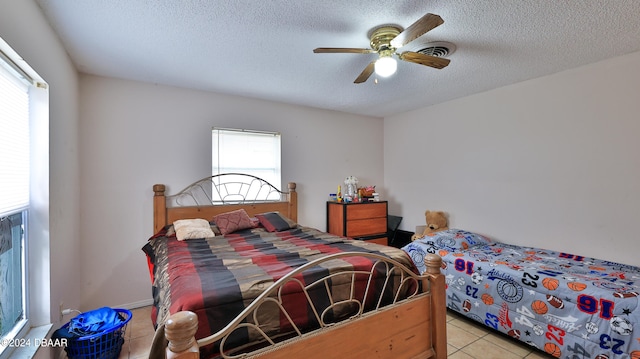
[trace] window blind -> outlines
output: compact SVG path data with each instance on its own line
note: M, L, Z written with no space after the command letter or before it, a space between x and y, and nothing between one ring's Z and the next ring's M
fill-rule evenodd
M0 102L0 217L28 208L29 202L29 184L30 180L29 165L30 152L29 123L29 87L22 78L17 77L13 72L9 71L11 67L0 58Z
M280 133L230 129L214 128L212 132L212 174L229 173L241 173L250 174L262 178L277 188L281 190L281 158Z

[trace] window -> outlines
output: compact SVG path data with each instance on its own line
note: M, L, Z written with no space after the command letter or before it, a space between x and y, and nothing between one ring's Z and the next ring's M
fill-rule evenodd
M18 210L27 209L29 202L29 147L29 87L24 81L8 70L8 65L0 66L0 118L2 130L0 134L0 184L0 217Z
M281 137L280 133L233 129L213 128L212 133L212 174L229 173L239 173L250 174L265 180L275 187L281 190Z
M14 337L24 324L26 308L25 271L24 259L25 250L23 219L26 218L29 202L29 86L4 62L0 68L0 127L4 130L0 131L0 338Z
M17 213L0 218L0 278L3 278L0 282L0 337L4 338L10 335L12 331L20 329L22 323L25 319L25 289L23 281L24 271L24 236L23 217L27 215L25 210Z
M0 204L0 340L28 338L45 329L51 326L49 312L50 302L48 278L49 272L49 262L41 259L43 254L48 252L48 85L0 38ZM9 357L15 348L0 345L0 358ZM30 239L29 233L39 233ZM41 258L38 262L30 258ZM35 264L30 269L30 262Z

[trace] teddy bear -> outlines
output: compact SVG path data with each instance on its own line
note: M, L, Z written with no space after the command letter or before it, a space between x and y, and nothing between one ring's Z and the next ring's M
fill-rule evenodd
M448 220L446 214L442 211L431 211L427 210L425 213L426 225L422 233L416 233L412 236L411 241L421 238L431 233L448 230Z

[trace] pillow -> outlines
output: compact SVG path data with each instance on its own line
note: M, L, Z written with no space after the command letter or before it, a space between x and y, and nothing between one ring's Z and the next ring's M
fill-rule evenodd
M165 237L175 237L176 235L175 229L172 223L171 225L167 225L166 231L164 234ZM217 236L221 235L221 233L219 229L214 223L210 223L210 227L213 232L215 236Z
M253 222L244 209L240 209L233 211L224 213L214 216L213 221L217 226L223 235L227 234L232 233L238 230L250 228L256 228Z
M212 222L210 222L210 228L214 233L217 236L222 235L221 231L220 230L216 224Z
M449 230L440 231L428 234L424 237L416 241L428 244L440 249L444 249L452 251L464 250L472 247L491 244L491 240L481 235L467 231L456 229L447 229Z
M424 262L424 259L428 253L437 253L437 249L432 244L428 244L422 241L425 238L421 238L411 242L401 248L408 254L418 270L420 274L424 274L427 270L426 265Z
M180 241L187 239L206 238L215 236L215 234L212 230L210 226L209 222L204 219L184 219L173 222L173 226L177 239Z
M167 237L175 236L176 235L174 227L173 224L169 225L165 234L166 238Z
M269 232L275 232L282 231L298 227L297 226L297 223L283 215L278 212L269 212L267 213L257 214L256 217L259 221L262 226Z

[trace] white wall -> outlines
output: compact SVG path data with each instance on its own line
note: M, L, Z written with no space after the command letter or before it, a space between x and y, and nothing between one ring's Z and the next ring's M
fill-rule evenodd
M49 84L49 101L50 105L49 118L49 224L50 256L38 260L49 261L51 284L51 320L55 323L60 323L58 308L61 302L67 307L76 308L80 306L80 279L79 206L78 127L78 75L60 42L33 1L0 0L0 36L31 65L34 70Z
M145 258L141 248L152 234L152 185L158 183L167 184L169 193L174 193L196 180L211 175L211 127L216 126L282 132L283 185L291 181L297 182L299 195L299 223L324 229L326 225L326 198L347 175L359 176L362 183L381 184L383 180L382 119L287 105L244 98L86 75L82 75L80 100L81 232L82 305L84 309L105 305L136 305L151 300L150 282Z
M424 224L424 209L447 211L450 215L450 226L479 232L508 243L531 245L638 265L640 246L635 228L640 210L640 52L586 66L384 119L384 139L385 183L392 201L390 208L404 216L402 228L412 230L419 224Z

